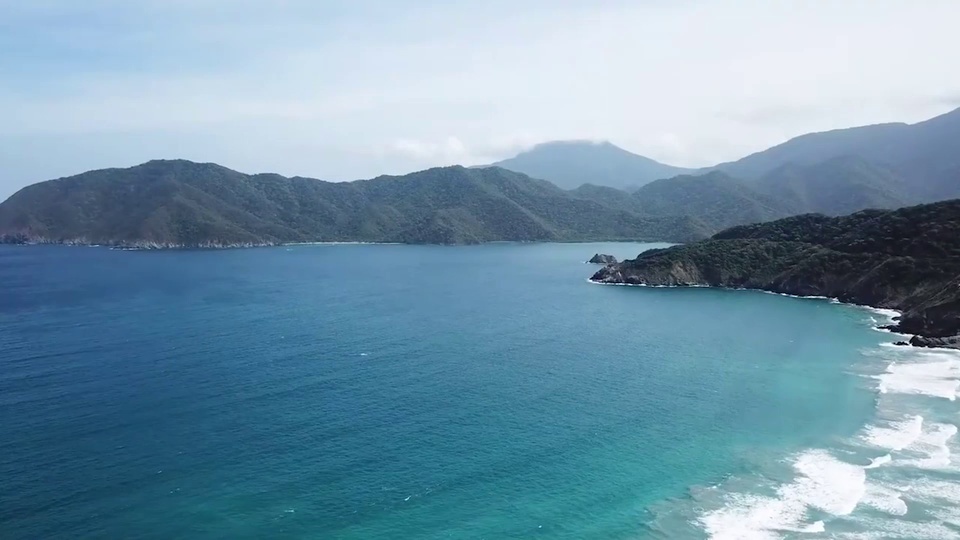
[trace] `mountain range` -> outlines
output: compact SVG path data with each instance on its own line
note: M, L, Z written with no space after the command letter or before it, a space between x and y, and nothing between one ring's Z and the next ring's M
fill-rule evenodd
M651 182L683 175L699 175L717 170L747 183L767 184L781 180L789 183L795 172L790 167L808 167L839 159L855 160L858 167L871 166L873 171L861 171L853 184L888 192L877 200L894 195L897 203L931 201L960 196L960 181L956 178L960 165L960 108L917 124L889 123L806 134L738 160L702 169L687 169L664 164L630 152L608 142L564 141L541 144L512 158L492 164L547 180L567 189L589 184L634 191ZM865 173L878 178L874 180L864 177Z
M737 161L695 171L661 164L605 143L574 141L543 144L514 158L487 167L442 167L404 175L341 183L271 174L248 175L214 164L162 159L125 169L105 169L27 186L0 204L0 236L7 242L61 242L159 246L254 245L290 242L351 241L455 244L499 241L657 240L683 242L704 238L727 227L807 213L841 215L868 208L890 208L960 197L960 109L918 124L886 124L804 135Z
M52 242L157 247L261 245L294 242L345 241L455 244L510 240L523 241L628 240L665 240L681 242L704 236L706 229L690 217L647 218L625 209L616 209L561 189L548 182L499 168L469 169L460 166L437 168L403 176L339 183L270 174L247 175L215 164L175 160L156 160L132 168L100 170L28 186L0 205L0 232L8 242Z

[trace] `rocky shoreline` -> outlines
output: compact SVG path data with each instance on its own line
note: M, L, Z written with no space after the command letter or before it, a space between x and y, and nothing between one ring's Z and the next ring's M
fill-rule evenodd
M906 305L889 298L863 296L853 291L820 288L813 284L794 280L762 284L754 283L748 285L735 280L726 282L707 279L703 276L714 273L716 269L692 267L684 265L676 265L666 272L643 272L636 268L631 269L631 264L643 260L640 258L606 266L599 270L589 280L598 284L677 288L698 287L721 288L735 290L755 290L797 297L833 298L842 303L881 309L896 310L902 314L894 318L895 323L879 327L899 334L912 335L909 341L900 344L922 347L960 349L960 328L957 324L957 312L952 310L936 310L943 312L938 316L922 306ZM960 287L960 282L946 284L943 288Z
M847 301L843 301L837 298L818 295L802 295L776 290L757 288L718 286L702 283L692 283L680 282L673 284L629 283L598 277L604 271L602 270L593 275L588 281L595 284L617 286L661 288L714 288L738 291L756 291L796 298L819 299L829 299L841 304L883 310L900 311L889 307ZM927 336L920 334L913 334L904 330L897 321L902 320L902 313L893 317L894 323L890 324L879 325L875 328L910 337L907 341L899 340L893 343L900 346L911 346L929 348L937 348L960 349L960 335L940 337Z
M913 336L909 343L916 346L960 348L960 199L890 211L866 211L838 218L815 215L800 216L766 223L728 229L705 241L641 253L637 258L601 268L590 279L596 283L678 287L701 286L735 289L753 289L804 297L828 297L845 303L899 311L902 316L886 329Z

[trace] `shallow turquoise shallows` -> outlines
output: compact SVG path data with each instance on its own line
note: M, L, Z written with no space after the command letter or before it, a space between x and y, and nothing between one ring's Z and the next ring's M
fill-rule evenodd
M0 247L0 537L7 539L64 538L622 539L645 538L959 538L960 521L956 442L960 357L950 352L921 352L882 345L896 337L870 329L885 315L824 300L788 298L759 292L600 286L586 282L597 267L583 263L597 251L627 258L656 245L622 244L498 244L464 247L327 245L215 251L127 252L75 247Z

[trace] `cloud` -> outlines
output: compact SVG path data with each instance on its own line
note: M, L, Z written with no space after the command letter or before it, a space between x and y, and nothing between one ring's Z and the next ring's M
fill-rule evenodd
M390 145L390 149L401 156L408 157L412 159L442 163L454 162L462 160L469 155L465 146L459 139L451 136L440 142L430 142L406 139L396 140Z
M186 157L254 170L344 179L453 163L477 164L502 159L542 141L561 139L609 140L632 151L678 165L698 166L733 159L803 133L874 122L922 120L958 103L960 73L943 64L943 51L960 50L953 22L960 17L960 5L951 0L852 0L848 2L762 1L494 0L475 4L420 0L290 0L270 3L247 0L87 0L0 1L0 164L0 196L28 182L91 167L119 165L149 157Z
M455 164L470 165L487 164L516 154L532 147L543 140L530 133L517 134L488 137L469 146L455 136L448 136L439 140L398 139L390 142L380 155L393 156L423 164L446 165Z

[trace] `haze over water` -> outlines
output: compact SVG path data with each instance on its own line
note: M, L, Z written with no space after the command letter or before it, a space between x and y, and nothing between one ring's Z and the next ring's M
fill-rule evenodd
M465 247L346 245L215 251L124 252L90 248L0 247L0 538L600 538L960 538L960 471L956 457L960 355L885 346L896 337L870 329L884 316L862 308L746 291L605 287L585 282L596 267L582 263L597 251L630 258L653 244L495 244Z

